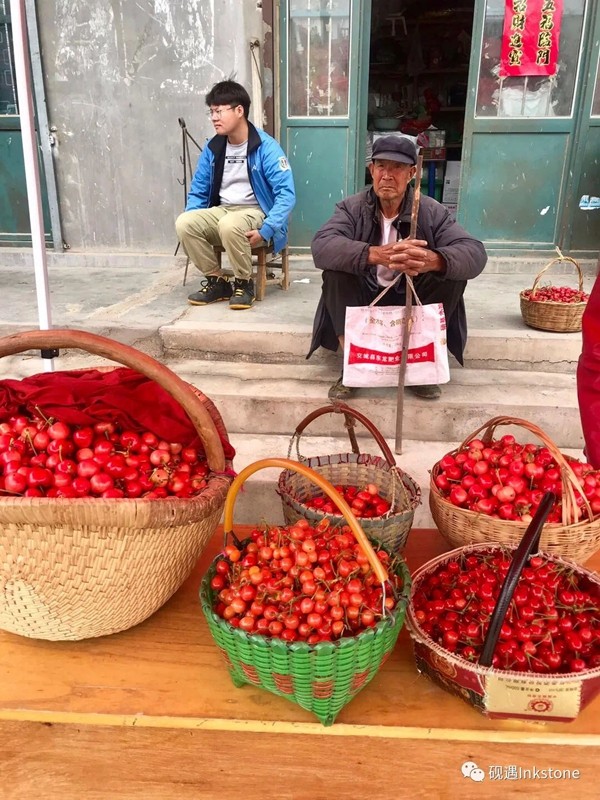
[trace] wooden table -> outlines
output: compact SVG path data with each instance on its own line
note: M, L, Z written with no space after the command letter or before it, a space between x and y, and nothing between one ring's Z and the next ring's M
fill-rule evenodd
M197 597L200 578L222 541L217 534L188 582L160 611L140 626L117 635L75 643L35 641L0 632L0 797L9 800L127 798L195 800L199 798L298 800L350 798L475 798L525 794L531 797L598 797L593 765L598 759L600 740L600 698L587 707L576 721L566 724L490 720L419 675L414 666L407 633L403 631L394 653L374 680L341 712L335 725L325 729L311 715L285 699L253 687L234 688L201 614ZM411 569L448 548L437 531L412 531L406 555ZM579 779L490 779L490 767L497 774L522 769L580 770ZM462 775L460 767L466 761L476 762L486 774L483 786ZM599 569L600 556L588 564Z

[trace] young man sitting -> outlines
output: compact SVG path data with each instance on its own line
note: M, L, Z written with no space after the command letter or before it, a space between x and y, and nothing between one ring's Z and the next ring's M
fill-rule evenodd
M177 235L187 255L204 276L199 290L188 297L191 305L202 305L228 300L230 309L246 309L252 306L255 296L252 275L252 249L272 242L274 252L279 252L286 246L288 217L295 204L295 191L292 173L286 157L279 144L265 132L256 128L248 119L251 100L244 87L233 81L227 80L215 84L205 98L216 134L202 151L191 185L185 211L176 220ZM223 246L234 271L233 287L227 277L223 275L214 251L213 246Z

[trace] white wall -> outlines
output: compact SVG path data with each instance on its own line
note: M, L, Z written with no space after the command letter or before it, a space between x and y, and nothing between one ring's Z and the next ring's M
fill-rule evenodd
M170 252L176 244L173 222L183 206L181 152L181 132L177 117L183 117L195 139L202 145L213 129L205 115L204 95L216 81L232 76L251 90L251 66L249 44L252 37L263 41L262 18L255 0L45 0L37 5L45 85L50 125L56 127L55 161L64 238L73 250ZM198 151L191 145L193 167Z

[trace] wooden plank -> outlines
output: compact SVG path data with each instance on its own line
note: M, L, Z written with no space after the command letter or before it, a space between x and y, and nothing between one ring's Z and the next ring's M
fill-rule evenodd
M505 744L407 741L390 739L332 738L326 735L307 737L266 733L260 736L242 732L115 728L98 728L94 726L24 724L0 722L0 752L2 759L2 787L0 795L7 800L25 800L42 797L46 800L106 800L197 800L221 798L228 800L317 800L377 798L392 800L397 798L449 800L479 800L483 797L504 798L510 793L526 794L530 799L572 796L585 800L597 797L594 752L589 748L550 746L542 750L533 745L512 746ZM567 779L490 779L490 767L519 770L545 769L579 771L580 777ZM483 785L463 776L460 767L466 761L474 761L485 773Z
M322 730L312 715L286 700L254 687L234 688L201 614L198 599L199 579L223 541L217 534L194 573L178 593L157 614L134 629L108 637L80 642L43 642L0 632L0 720L54 721L89 724L93 718L101 725L146 725L154 727L210 728L244 732L249 727L254 732L277 729L314 735ZM332 738L369 730L369 738L382 738L391 727L390 737L448 739L561 743L575 746L600 744L600 703L597 699L571 724L488 720L457 697L451 696L416 672L407 633L403 630L397 647L376 678L340 713L336 726L321 733ZM412 531L406 557L412 569L447 548L437 532ZM588 566L597 567L600 561L597 556ZM247 531L241 528L236 531L242 537Z

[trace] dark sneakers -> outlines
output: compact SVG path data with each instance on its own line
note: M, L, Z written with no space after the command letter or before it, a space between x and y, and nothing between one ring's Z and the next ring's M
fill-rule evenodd
M251 308L255 299L253 279L244 280L236 278L234 284L234 289L229 301L229 305L230 309L238 310Z
M232 288L228 279L220 276L206 276L205 280L202 281L200 290L188 296L188 302L193 305L203 305L228 300L232 295Z
M439 385L416 385L414 386L408 386L405 388L418 397L429 400L438 399L441 395L441 389Z

